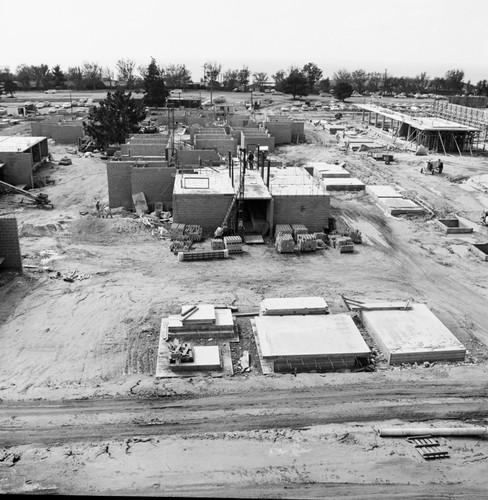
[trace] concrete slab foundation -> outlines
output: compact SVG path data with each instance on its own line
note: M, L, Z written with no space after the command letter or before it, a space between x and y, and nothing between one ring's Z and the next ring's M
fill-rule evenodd
M445 231L446 234L465 234L473 232L473 228L465 225L460 221L456 218L457 219L439 219L436 221L438 226Z
M346 314L335 314L337 315L259 316L253 319L263 361L273 361L273 370L277 372L312 371L326 371L344 368L352 368L361 360L367 360L371 352L350 316Z
M321 182L325 187L327 191L339 190L342 191L354 191L365 190L365 184L356 178L332 178L328 177L322 179Z
M367 185L366 188L366 192L372 196L376 202L380 198L402 198L402 194L394 188L390 186L384 185Z
M488 243L484 243L486 244L473 244L471 248L474 253L484 261L488 261Z
M409 199L399 198L379 198L377 202L378 207L387 214L394 216L404 214L421 214L425 212L425 209L416 204L415 202Z
M466 352L465 348L439 319L423 304L413 304L410 309L361 311L360 316L365 327L378 344L387 357L389 364L414 363L440 361L464 361Z
M220 350L218 345L212 346L192 346L194 362L175 364L169 364L170 369L177 372L196 371L202 370L206 371L211 370L222 370L222 363L220 355Z

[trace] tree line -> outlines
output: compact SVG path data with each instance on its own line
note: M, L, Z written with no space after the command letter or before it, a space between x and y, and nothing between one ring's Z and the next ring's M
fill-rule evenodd
M183 64L156 65L166 87L170 89L206 88L227 90L248 91L252 85L253 90L263 91L271 84L279 91L295 96L302 96L335 90L336 94L344 95L355 92L362 95L370 93L380 93L386 95L419 93L488 95L488 80L482 80L473 85L470 81L464 82L464 72L461 68L447 71L443 77L429 77L425 71L413 77L388 75L388 73L370 72L360 69L352 71L340 69L333 74L332 78L323 78L323 71L313 62L307 63L301 68L292 66L287 70L280 70L270 76L265 72L251 72L247 65L240 68L222 70L222 64L215 62L206 62L203 67L203 77L197 82L193 81L191 71ZM85 62L79 66L69 67L64 71L59 64L49 68L48 64L32 65L21 64L13 72L7 67L0 66L0 88L4 93L13 95L17 90L36 90L59 89L90 90L120 88L127 90L142 89L149 65L138 65L131 59L120 59L116 62L115 69L104 67L95 62Z

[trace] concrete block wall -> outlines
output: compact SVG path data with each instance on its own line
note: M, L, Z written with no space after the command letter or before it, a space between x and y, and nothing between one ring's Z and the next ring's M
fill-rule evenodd
M246 151L250 147L255 149L257 147L254 145L264 146L268 146L269 152L273 153L275 148L275 141L274 137L264 135L260 136L256 135L248 136L244 135L241 139L241 147L246 148Z
M165 156L166 152L166 144L121 144L121 152L122 156Z
M209 195L211 194L179 194L173 194L173 221L177 223L201 225L203 232L207 234L213 233L218 226L220 226L233 198L232 194L225 195L221 194Z
M31 130L32 136L45 136L53 139L56 143L65 144L76 144L79 138L83 138L85 136L83 126L81 122L71 123L63 123L37 122L31 124Z
M177 161L180 166L187 166L199 165L200 157L203 162L220 162L220 156L217 151L213 150L176 150Z
M223 155L227 155L230 150L234 156L237 154L237 145L236 140L230 137L226 138L208 139L201 139L197 136L195 140L195 149L215 149L219 154Z
M322 196L289 196L273 196L274 205L273 220L273 224L304 224L309 230L309 232L321 232L324 228L328 228L328 222L330 210L330 196L326 195Z
M128 210L132 210L133 207L131 181L131 165L126 162L120 162L116 161L107 163L107 173L108 189L109 205L111 208L122 207Z
M174 183L174 176L176 172L176 168L146 167L136 167L131 169L131 195L141 192L145 193L146 200L148 204L153 204L157 202L163 202L166 210L172 206L172 202Z
M305 124L306 123L302 122L293 121L292 124L292 142L296 142L297 140L302 141L306 140L305 139L305 133L304 128Z
M0 264L0 268L5 269L13 269L23 273L22 259L18 232L17 219L8 217L10 218L0 218L0 257L4 258L3 264Z
M268 133L275 139L275 145L290 144L292 139L292 122L285 123L273 122L267 122L266 125Z
M197 124L203 126L204 126L211 121L213 121L211 119L207 117L193 116L188 116L187 119L187 125L190 126Z
M4 163L5 165L0 174L1 175L1 179L8 183L15 185L25 185L29 187L33 187L33 159L30 152L22 153L24 152L0 152L0 163Z

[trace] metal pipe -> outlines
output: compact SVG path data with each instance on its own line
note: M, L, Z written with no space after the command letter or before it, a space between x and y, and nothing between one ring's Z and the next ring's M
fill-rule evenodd
M379 430L379 435L382 437L394 437L417 436L425 435L436 436L475 436L488 435L488 428L486 427L449 428L437 428L421 427L419 428L411 427L409 428L387 428Z
M271 161L269 160L267 160L268 165L267 176L267 180L266 185L269 190L270 177L270 173Z

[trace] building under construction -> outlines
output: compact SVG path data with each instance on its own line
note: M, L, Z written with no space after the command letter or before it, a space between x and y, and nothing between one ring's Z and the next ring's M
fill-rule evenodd
M390 131L393 137L406 141L406 146L422 146L431 151L447 154L452 153L460 154L467 153L473 153L474 149L484 148L488 126L488 118L482 110L445 103L436 102L431 110L420 115L412 115L405 112L399 112L371 104L358 104L357 106L363 110L362 119L367 121L369 125Z

